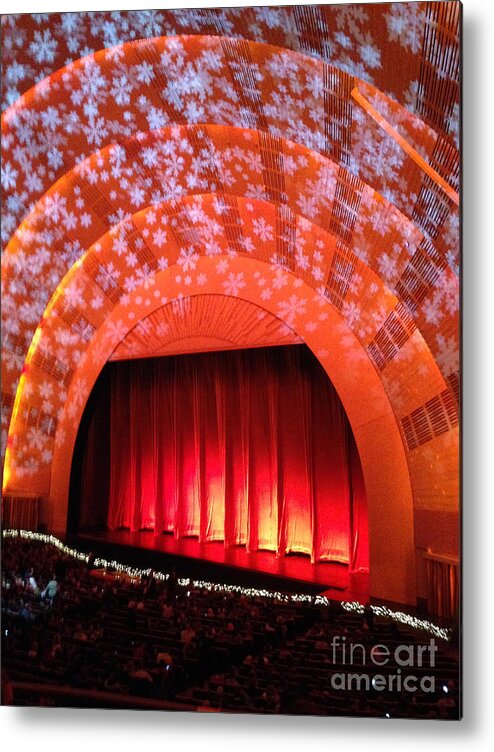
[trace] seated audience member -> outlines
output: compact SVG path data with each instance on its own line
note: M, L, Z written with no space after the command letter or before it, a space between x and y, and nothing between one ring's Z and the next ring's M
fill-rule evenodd
M42 592L41 597L50 601L53 601L57 594L59 586L55 575L52 575L52 579L48 583L46 587Z

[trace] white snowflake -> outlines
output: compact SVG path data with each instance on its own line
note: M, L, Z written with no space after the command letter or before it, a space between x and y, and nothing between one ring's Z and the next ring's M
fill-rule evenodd
M90 304L91 308L94 310L99 310L103 305L104 300L102 295L99 293L94 293L91 299Z
M142 157L144 164L148 167L153 167L157 166L158 162L158 153L156 148L150 147L145 147L142 152Z
M280 268L276 268L275 275L272 284L273 289L281 289L288 284L288 276L284 270Z
M425 14L418 4L410 3L392 3L389 10L385 15L388 32L388 38L392 41L398 42L406 49L410 50L412 53L417 54L421 48L424 32L426 25L426 18Z
M1 174L1 184L5 191L16 187L18 172L9 162L2 163Z
M141 206L144 202L145 192L141 185L136 184L138 183L133 183L129 191L129 196L133 205L137 206Z
M53 38L49 30L45 28L44 32L34 31L34 40L30 43L29 48L37 63L50 62L54 61L58 45L57 41Z
M223 286L227 295L237 296L240 290L246 286L246 282L244 280L244 276L243 272L236 273L232 272L228 275L227 280L223 281Z
M83 307L84 305L83 289L82 288L76 279L75 279L65 287L64 292L64 297L67 303L75 307Z
M100 268L97 275L96 280L98 284L105 291L112 289L118 286L118 281L121 273L111 261L105 266Z
M229 262L228 259L220 259L217 264L216 268L218 273L221 274L225 274L225 273L229 266Z
M425 316L426 321L434 326L438 325L443 317L440 307L435 300L426 300L422 306L422 310Z
M39 385L39 393L42 398L46 399L52 396L54 388L52 383L45 380Z
M153 234L153 242L158 248L162 248L162 246L166 243L167 239L167 231L159 227Z
M397 269L396 260L389 255L385 253L380 255L378 262L378 267L383 277L388 281L392 280L396 277L397 273Z
M293 293L288 300L284 300L278 303L278 313L285 323L289 325L293 325L296 317L305 313L306 307L306 300Z
M58 109L50 105L46 110L41 112L41 118L43 126L45 129L53 131L56 129L59 124L59 114Z
M186 272L190 270L194 270L196 266L199 259L199 255L195 252L194 248L189 248L187 249L182 249L179 257L177 260L177 264L181 267L184 272Z
M437 335L436 340L439 350L439 352L436 359L444 375L447 375L458 370L459 366L459 352L456 340L452 337L447 338L442 335Z
M27 432L27 437L28 445L31 449L35 449L39 450L44 448L47 440L47 436L38 428L30 427Z
M12 83L16 84L25 78L27 74L26 66L15 60L10 64L6 68L5 75L5 79L8 83Z
M113 77L112 84L110 91L117 105L126 105L130 103L130 95L132 88L132 86L126 75L123 74Z
M120 319L115 321L111 321L106 325L105 338L106 341L111 344L116 344L122 340L127 333L127 326Z
M355 323L359 321L361 317L361 310L359 306L353 301L343 303L342 313L349 326L352 327Z
M48 150L47 154L48 164L56 170L63 165L63 155L61 151L57 148L53 146Z
M264 217L261 217L253 220L253 228L255 233L263 242L268 241L273 239L273 227L268 223L266 221Z
M152 107L150 111L147 116L148 124L150 130L155 130L163 128L167 123L168 118L164 112Z
M154 70L152 65L145 61L135 66L136 77L138 81L144 83L148 84L153 80L154 76Z
M359 49L360 56L366 67L369 67L373 69L377 68L381 68L381 60L380 53L379 49L374 46L370 44L365 44L367 45L362 45Z

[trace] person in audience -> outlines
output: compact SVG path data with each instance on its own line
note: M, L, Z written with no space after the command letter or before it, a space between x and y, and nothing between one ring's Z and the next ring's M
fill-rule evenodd
M181 641L184 645L184 649L191 645L192 641L195 637L195 631L191 628L189 624L186 624L184 629L181 631L180 636Z
M27 589L35 593L38 591L38 586L36 580L34 576L34 571L31 567L27 574L27 581L26 585Z
M53 602L58 592L59 586L55 573L52 577L45 588L41 593L41 597L48 600L48 602Z
M120 682L117 678L115 672L113 672L104 680L104 689L110 692L124 693L128 691L128 686Z
M278 713L280 709L281 698L279 694L272 683L267 688L262 695L262 699L263 699L268 710L274 713Z

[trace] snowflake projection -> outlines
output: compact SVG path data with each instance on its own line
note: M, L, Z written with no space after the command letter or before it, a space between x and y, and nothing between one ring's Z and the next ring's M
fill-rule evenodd
M272 240L273 236L273 229L271 225L267 223L264 217L260 217L254 220L253 225L256 236L263 242Z
M39 64L45 62L49 62L53 63L55 59L58 43L52 36L50 31L47 29L42 32L38 31L34 31L34 38L29 46L29 50L35 62Z
M278 308L278 312L281 318L290 326L294 325L296 318L305 314L306 306L306 300L293 293L288 299L279 303Z
M71 65L46 89L33 91L30 97L19 101L4 114L4 144L13 138L18 144L6 169L4 179L8 205L3 230L8 233L21 221L27 209L53 182L87 154L108 144L129 138L138 131L157 130L173 123L202 121L230 125L257 126L260 115L265 118L268 130L275 136L291 139L317 151L327 150L326 122L329 117L335 128L335 115L326 111L322 88L300 91L299 81L323 80L323 64L317 60L253 43L249 46L254 82L252 113L245 110L241 84L232 85L230 66L220 40L210 37L186 37L181 40L160 39L141 44L141 62L136 64L136 48L127 46L99 52ZM386 135L350 98L348 103L352 110L349 163L350 168L410 216L410 184L417 185L419 170L390 137ZM414 144L422 143L421 154L431 160L438 135L428 129L425 137L417 118L364 82L355 80L355 84L384 111L387 118ZM191 188L201 188L196 172L207 164L225 184L235 178L234 173L205 146L188 178ZM155 184L155 203L168 198L177 190L177 177L171 168L161 189ZM324 176L314 182L303 208L310 216L317 191L325 191ZM150 148L142 157L143 163L152 166L157 157L156 149ZM169 158L178 170L182 155L177 153ZM136 204L141 188L129 186Z
M83 305L84 303L83 291L78 281L75 280L70 283L64 289L64 295L66 302L70 305L74 307L78 307Z
M1 181L2 187L6 190L16 187L17 181L18 171L8 162L3 162L1 169Z
M381 62L381 55L379 49L368 42L367 44L360 46L359 50L359 54L364 64L368 68L373 69L382 67Z
M115 255L126 258L127 264L132 270L138 259L129 249L127 237L132 230L131 213L154 202L153 175L157 172L165 181L171 170L180 182L196 169L197 182L204 191L212 188L208 165L204 163L202 173L191 141L192 129L181 128L168 129L166 133L141 134L136 138L142 155L153 151L153 166L146 169L134 160L133 144L111 147L96 154L77 166L71 176L64 177L65 195L60 194L58 185L46 195L31 219L24 224L15 255L7 254L7 259L16 257L15 276L4 290L14 294L20 306L27 289L32 289L33 252L35 248L37 262L36 293L31 296L38 311L38 317L42 315L42 290L49 285L49 280L61 280L65 272L83 253L82 240L86 246L96 239L101 229L101 222L90 203L82 199L84 182L91 175L91 185L109 196L115 209L110 215ZM410 256L405 247L409 238L418 236L412 224L390 206L370 192L361 203L361 215L355 231L355 243L357 247L365 240L369 252L362 259L378 272L382 244L395 249L397 269L403 269ZM320 221L331 212L336 186L336 165L288 141L285 148L293 159L282 162L291 172L286 178L289 189L287 199L294 211L299 212L301 195L312 192L314 196L309 218ZM255 180L262 180L257 167L260 160L259 135L247 130L248 135L235 150L235 158L240 170L228 190L241 195L246 192L245 186ZM320 253L314 253L315 265L310 265L313 242L308 244L299 236L295 250L297 266L303 273L311 268L316 282L323 279ZM210 126L200 129L221 162L228 158L230 140L238 136L233 132L223 144L224 130ZM242 237L240 244L244 252L252 254L260 232L264 236L272 235L274 223L256 216L255 234ZM163 215L160 223L149 224L152 213L148 214L148 230L154 243L165 249L170 231L167 217ZM112 267L107 273L100 270L97 278L104 291L117 288L119 283ZM215 223L210 223L205 243L206 253L213 255L220 253L222 247L211 232ZM202 214L199 200L188 209L188 218L200 221ZM194 253L189 249L180 261L187 273L194 262ZM53 235L58 233L58 246L64 249L50 257L45 248L54 245ZM9 327L19 321L8 314L10 306L5 309L5 327ZM134 202L135 192L129 191L129 185L139 188L142 203L136 206ZM220 220L225 212L224 202L215 201L216 213ZM138 284L133 275L126 275L126 290ZM70 235L77 231L78 239L73 240L59 234L64 226ZM314 180L305 176L316 171L320 190L314 189ZM93 306L101 308L100 295L92 295ZM79 215L79 225L72 228L72 218ZM158 259L158 265L168 264L168 260L164 257ZM181 147L183 155L179 165L177 156ZM25 286L18 285L24 274ZM87 214L92 218L90 222L83 219ZM24 270L19 262L25 257ZM36 226L34 234L27 228ZM40 238L44 238L44 245L40 247Z
M74 381L71 388L72 406L76 409L81 407L85 403L87 396L88 386L86 380L83 378L79 378Z
M445 254L449 267L456 277L459 275L460 267L460 217L458 212L451 212L448 216L440 231L439 235L436 241L439 246L445 249Z
M441 353L438 357L438 363L444 371L453 374L459 369L459 355L457 345L454 337L447 338L442 335L438 335L438 343Z
M133 355L128 332L135 327L143 339L154 336L147 317L172 301L185 304L197 295L227 296L240 306L248 300L267 311L293 336L311 343L329 368L337 348L345 353L349 373L341 377L354 381L368 368L381 385L397 420L446 388L445 378L458 369L458 213L455 206L433 231L420 210L423 172L350 96L354 86L426 161L448 172L433 160L442 136L457 133L458 109L450 107L444 133L412 112L419 107L421 51L427 12L426 4L376 6L375 11L356 5L315 7L312 12L322 39L309 41L299 15L291 8L270 8L60 14L2 17L4 102L7 107L2 123L2 230L4 234L3 308L4 390L20 397L11 435L10 477L14 487L33 480L39 488L48 488L52 458L73 435L97 370L126 341L125 356ZM371 361L367 350L401 304L416 327L381 373ZM330 76L347 90L338 112L331 110ZM440 260L434 278L419 278L425 253ZM7 405L2 408L2 439L4 447L12 409ZM28 423L31 407L41 416L36 426ZM174 328L163 325L160 335L166 343ZM410 297L427 284L418 303Z
M326 6L318 11L320 28L325 30L320 47L308 42L292 8L255 8L248 11L236 8L200 10L166 10L56 14L46 14L42 19L29 16L2 16L4 43L3 65L9 88L4 95L8 97L12 87L17 86L24 92L43 76L47 76L68 62L84 56L87 52L117 45L140 38L182 34L215 34L280 45L285 48L303 52L340 64L353 75L361 75L372 83L376 70L376 53L367 50L381 48L384 60L398 48L405 64L380 72L382 91L390 91L398 101L410 85L410 75L417 74L420 62L418 57L424 33L425 4L395 4L378 6L371 12L362 6ZM148 81L151 75L141 63L138 74ZM383 26L388 37L382 35Z
M184 272L190 271L195 269L199 256L195 251L194 248L187 248L182 251L176 263L181 267Z
M105 335L105 339L107 343L113 344L117 344L120 342L127 332L127 326L120 320L110 322L106 328Z
M406 3L393 3L389 7L385 15L385 19L388 32L388 37L390 41L399 43L404 49L416 54L420 51L424 34L426 15L422 8Z
M379 259L378 264L379 270L382 278L389 283L391 283L396 279L396 275L397 271L395 258L386 253L382 253Z
M231 272L223 283L224 290L227 295L237 296L240 290L246 286L243 272L241 272L236 274Z
M185 274L178 260L192 257L188 245L169 249L170 257L175 259L174 266L165 269L161 274L171 273L177 294L184 295L195 286L200 290L204 284L204 278L217 285L222 294L242 297L254 285L259 291L259 300L272 304L276 314L289 327L299 327L304 336L318 331L327 319L317 319L309 307L309 300L298 289L302 281L276 266L265 265L265 273L251 279L244 268L232 269L232 259L222 256L216 265L216 274L212 277L200 270L200 263L206 255L194 261L194 268L189 268ZM83 315L97 324L96 313L92 314L84 302L103 292L113 295L117 285L127 278L128 255L116 256L113 249L113 236L109 231L88 253L98 261L99 271L91 283L82 265L61 288L59 300L83 311ZM126 296L122 295L108 322L104 324L104 341L110 350L117 346L135 320L135 305L145 310L160 304L159 282L154 274L150 275L146 265L140 263L135 268L135 279ZM67 348L75 350L75 363L87 363L85 352L87 344L74 336L71 324L58 314L59 303L55 303L43 327L43 350L48 354L51 350L58 359L67 360ZM194 225L199 235L214 233L214 240L225 249L226 236L223 226L217 221L218 205L216 198L203 196L200 202L201 212ZM237 198L237 205L244 234L255 237L254 222L261 212L270 225L274 223L274 208L262 202L250 203ZM147 231L150 239L167 214L165 205L151 207L133 216L134 242L138 247L143 232ZM46 401L48 396L53 402L53 411L64 408L54 379L50 382L45 373L38 389L33 380L31 390L24 388L24 399ZM335 246L326 232L305 221L300 226L314 244L328 247L329 256L320 255L328 273ZM69 388L71 396L67 407L63 409L63 415L75 425L81 410L83 388L76 379ZM200 205L194 196L183 199L183 216L190 216L190 209ZM36 473L42 473L50 462L35 452ZM269 241L269 255L273 254L276 241L274 237ZM374 284L379 295L382 286L376 274ZM423 357L428 351L423 341L418 357ZM43 453L51 451L49 442L44 442ZM26 446L24 450L28 458L33 451ZM365 321L366 312L362 311L359 322ZM28 473L33 470L27 470L24 463L22 473ZM181 242L175 233L173 243ZM390 305L397 302L390 295ZM162 252L157 248L153 251L158 255ZM239 258L236 263L246 263ZM357 361L363 356L356 354Z

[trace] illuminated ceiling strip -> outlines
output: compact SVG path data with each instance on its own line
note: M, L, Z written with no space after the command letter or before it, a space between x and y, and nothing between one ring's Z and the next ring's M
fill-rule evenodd
M459 195L420 155L384 118L359 91L358 87L354 87L351 93L353 98L370 116L415 162L446 194L458 207L459 204Z

